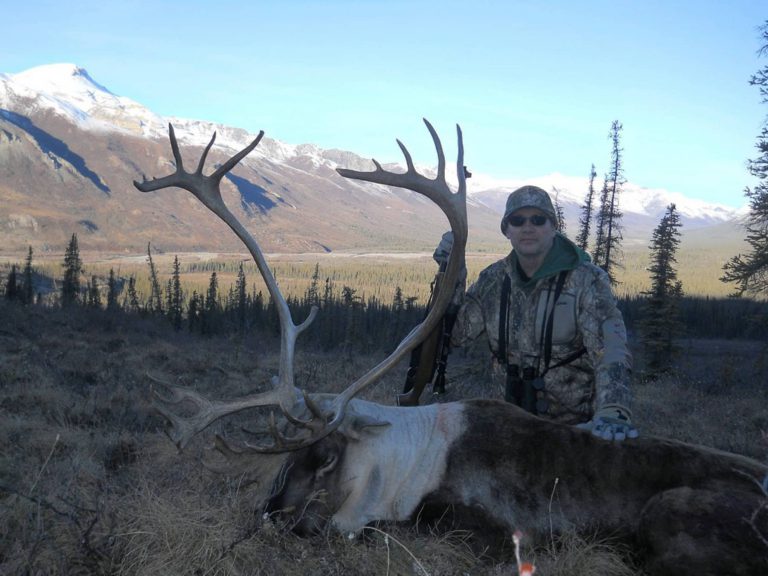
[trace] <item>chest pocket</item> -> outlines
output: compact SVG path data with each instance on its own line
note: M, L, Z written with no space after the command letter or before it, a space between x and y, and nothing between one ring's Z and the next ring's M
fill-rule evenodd
M554 345L560 345L567 344L573 341L577 336L576 313L576 299L575 294L564 291L560 296L555 306L553 321L553 332L552 340Z
M552 345L563 345L571 343L577 337L576 310L576 295L568 290L563 290L559 296L555 306L553 318ZM543 342L543 335L549 316L547 302L547 291L545 290L540 294L537 305L535 324L535 334L536 342ZM552 297L550 294L550 303Z

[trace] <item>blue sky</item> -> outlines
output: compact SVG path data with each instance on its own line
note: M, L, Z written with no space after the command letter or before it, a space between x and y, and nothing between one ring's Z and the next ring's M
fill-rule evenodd
M571 176L587 176L593 162L600 176L609 169L611 121L622 121L625 177L634 183L734 206L744 205L743 188L754 183L744 165L755 153L755 141L768 111L748 78L768 62L756 54L761 45L758 27L768 19L768 6L761 0L618 0L572 1L336 0L164 1L32 1L23 3L4 0L0 72L15 73L40 64L70 62L86 68L94 79L117 94L134 99L158 113L236 125L293 144L309 142L325 148L340 148L385 161L401 160L395 137L405 141L418 163L434 163L432 144L420 118L428 117L441 134L450 158L454 157L454 124L460 123L465 134L466 163L472 170L503 178L529 178L557 172Z

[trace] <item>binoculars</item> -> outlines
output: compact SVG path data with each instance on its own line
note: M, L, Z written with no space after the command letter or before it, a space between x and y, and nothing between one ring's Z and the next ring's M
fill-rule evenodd
M549 405L544 396L545 382L534 367L528 366L521 369L518 365L508 364L505 391L505 401L516 404L532 414L543 414L547 412Z

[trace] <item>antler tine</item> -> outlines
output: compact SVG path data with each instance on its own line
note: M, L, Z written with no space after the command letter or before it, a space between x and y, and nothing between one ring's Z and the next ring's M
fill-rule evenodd
M214 435L214 448L224 455L226 458L232 457L236 457L241 455L244 453L242 451L233 447L227 442L225 438L218 434Z
M148 378L154 382L159 384L169 392L171 396L164 396L153 388L153 406L169 423L171 427L165 432L181 451L193 437L221 417L254 407L280 404L280 389L273 389L262 393L250 395L230 401L213 401L188 388L172 384L147 374ZM192 404L194 411L190 416L180 416L174 411L186 404Z
M183 161L175 134L175 131L171 123L169 123L169 137L171 144L172 150L176 163L177 167L177 171L183 172Z
M271 445L262 444L258 445L251 444L246 442L245 446L251 452L265 454L275 454L300 449L320 439L332 431L327 429L326 415L323 411L307 392L303 391L304 402L312 417L309 421L297 418L287 411L283 411L286 420L295 426L309 430L308 434L298 435L291 437L286 436L279 431L274 416L274 412L270 413L270 418L268 424L269 433L273 440ZM244 432L254 435L263 435L262 431L256 432L243 428Z
M262 130L254 141L232 157L219 167L211 176L212 179L219 180L255 148L263 137L264 131ZM214 137L215 139L215 132Z
M195 174L202 175L204 167L208 154L214 143L217 135L216 131L214 131L199 160L197 169Z
M275 391L247 397L250 407L278 404L284 412L291 410L300 398L294 384L294 370L293 363L296 339L311 323L317 315L317 308L313 307L305 320L298 325L294 323L286 301L282 294L257 242L253 237L229 210L223 201L220 189L220 182L224 175L228 172L258 145L265 132L261 130L256 138L248 145L229 159L209 176L205 176L202 172L207 155L215 140L215 133L203 152L196 173L189 173L184 170L181 155L173 126L169 123L169 137L176 164L176 170L173 174L157 179L140 182L134 181L135 187L144 193L170 187L179 187L189 191L230 227L246 246L251 254L263 278L272 299L276 304L281 327L281 352L278 382ZM232 411L243 409L238 401ZM230 412L222 411L217 418ZM209 425L209 420L203 427Z
M406 146L398 139L396 139L397 144L401 150L406 161L406 166L409 173L413 172L414 173L416 172L412 157ZM380 164L374 160L374 164L376 165L379 170L384 171Z
M441 142L434 128L425 118L424 121L429 131L435 145L438 161L438 179L445 180L445 156ZM463 159L463 144L460 133L460 129L457 124L457 128L459 131L459 145L462 149L459 153Z

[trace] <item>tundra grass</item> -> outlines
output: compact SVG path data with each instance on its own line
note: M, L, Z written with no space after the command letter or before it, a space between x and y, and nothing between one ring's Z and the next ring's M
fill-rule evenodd
M384 524L372 527L356 540L333 532L306 540L284 533L262 518L262 503L279 460L244 461L228 476L209 470L221 462L209 448L214 432L235 433L240 423L254 423L247 414L234 424L215 425L198 436L181 455L162 432L162 422L149 406L150 381L148 374L190 386L212 397L229 398L267 386L279 360L274 339L205 338L175 332L163 322L86 310L68 311L0 304L0 573L61 575L86 574L147 575L203 574L220 575L464 575L516 575L514 560L493 561L471 546L471 535L458 532L443 534ZM761 458L767 454L759 431L767 429L765 382L767 378L764 343L690 341L674 372L656 380L636 381L636 420L641 432L695 441ZM523 551L546 574L623 576L636 573L625 551L613 543L565 534L538 548ZM327 353L297 350L297 376L302 387L337 392L382 358L381 354ZM499 393L487 385L483 349L465 351L451 358L447 400ZM406 366L400 366L371 391L368 397L389 404L402 385Z

